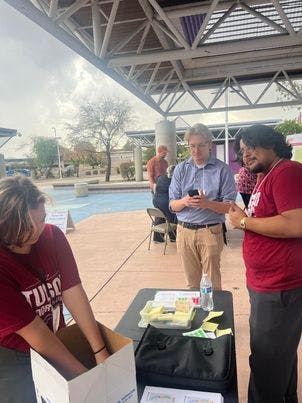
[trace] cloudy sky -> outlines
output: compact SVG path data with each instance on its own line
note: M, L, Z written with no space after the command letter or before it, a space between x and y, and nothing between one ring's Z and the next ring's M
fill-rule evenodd
M4 0L0 0L0 127L14 128L23 133L21 137L12 139L1 151L7 157L21 157L28 153L30 140L34 136L42 135L47 136L53 135L52 127L56 127L57 132L64 142L65 137L64 128L65 123L72 120L76 115L78 105L97 92L108 95L118 93L121 98L128 99L131 104L136 115L136 123L132 130L153 128L155 123L160 120L161 116L105 75L21 14L9 6ZM261 119L288 118L296 117L296 110L284 111L278 107L268 110L256 111L248 111L229 114L229 121L234 122ZM222 123L224 119L224 113L203 115L201 119L205 123ZM199 115L183 118L191 124L201 120Z

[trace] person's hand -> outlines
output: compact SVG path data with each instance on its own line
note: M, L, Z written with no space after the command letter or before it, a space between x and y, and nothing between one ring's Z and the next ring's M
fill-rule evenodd
M103 363L110 355L107 350L106 347L105 349L96 354L95 355L95 359L97 364Z
M182 200L182 201L186 207L192 207L191 202L193 198L194 197L190 197L189 195L187 195L183 197Z
M199 195L194 196L190 197L189 195L185 197L186 199L186 205L187 207L196 208L207 208L209 200L206 197L202 190L199 190Z
M233 202L230 203L230 208L228 214L228 219L233 226L235 228L241 229L240 228L240 222L242 218L247 217L247 216L243 210L237 205Z

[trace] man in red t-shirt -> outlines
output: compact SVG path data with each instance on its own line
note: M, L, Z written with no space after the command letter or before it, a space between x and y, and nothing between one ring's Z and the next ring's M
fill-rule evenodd
M259 179L252 193L247 214L234 204L230 207L229 218L232 225L245 231L243 245L243 256L246 268L247 285L250 297L251 308L250 319L250 346L251 350L250 363L251 372L249 386L248 403L298 403L297 390L297 352L302 330L302 164L290 160L292 152L283 135L264 125L256 125L237 135L234 149L238 155L244 156L248 168L254 173L259 174Z
M168 148L164 145L160 145L157 149L157 155L150 159L147 164L148 179L152 193L156 192L155 191L156 183L157 178L162 175L166 174L166 171L168 167L168 163L165 159L168 153Z

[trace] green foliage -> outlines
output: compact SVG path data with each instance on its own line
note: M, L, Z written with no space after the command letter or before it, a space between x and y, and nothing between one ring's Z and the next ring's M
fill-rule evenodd
M190 157L190 152L187 146L182 145L178 145L180 146L177 146L177 163L178 163L185 160Z
M286 120L276 126L275 129L277 132L281 133L285 136L289 135L294 134L302 133L302 124L298 123L296 120Z
M33 140L33 147L32 151L34 158L35 165L40 169L52 168L56 164L58 163L58 157L57 144L56 140L52 138L42 137L35 137Z
M122 150L127 151L133 151L135 148L135 144L133 143L128 139L122 148Z
M143 151L143 157L142 155L143 163L144 164L146 164L150 159L156 155L155 148L154 146L146 148Z
M129 180L133 180L135 175L135 168L133 164L134 163L127 162L125 162L120 164L119 171L123 179Z

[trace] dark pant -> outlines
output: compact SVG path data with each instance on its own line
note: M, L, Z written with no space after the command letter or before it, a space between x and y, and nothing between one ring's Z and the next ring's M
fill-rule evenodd
M164 235L160 233L156 232L154 232L153 239L156 242L164 242ZM176 229L175 232L171 231L170 233L169 231L169 238L171 241L175 241L176 239ZM156 217L155 220L155 224L157 225L165 222L165 219L158 217Z
M268 293L249 291L251 307L250 320L250 345L251 349L250 362L250 367L251 371L249 384L248 397L248 403L298 403L297 394L297 352L302 330L302 288L294 290Z
M13 350L0 347L0 399L1 403L36 403L36 397L31 368L30 355L25 353L20 352Z

